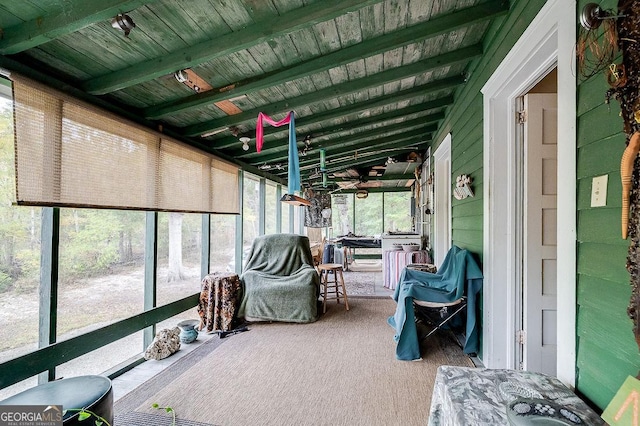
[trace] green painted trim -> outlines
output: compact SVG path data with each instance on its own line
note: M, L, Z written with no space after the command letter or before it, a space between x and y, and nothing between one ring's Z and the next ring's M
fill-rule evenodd
M144 112L145 117L155 119L236 97L241 94L248 94L315 74L362 59L374 56L388 51L431 38L508 13L508 3L499 0L470 7L405 28L367 40L362 42L309 60L276 73L235 83L234 88L224 92L212 90L205 93L193 95L186 98L161 104L148 108Z
M376 193L397 192L407 192L411 191L411 187L395 187L391 188L365 188L370 193ZM358 189L344 189L346 190L341 190L334 192L337 194L341 193L344 194L354 194ZM354 225L355 227L355 222Z
M210 254L211 232L211 216L208 214L202 214L201 239L201 279L208 275L210 271Z
M144 262L145 266L144 277L144 310L147 311L151 310L157 306L157 265L158 237L158 212L147 212L145 218L145 253ZM143 350L151 344L155 336L156 330L155 323L143 331Z
M40 270L38 347L41 348L46 347L56 342L57 338L58 281L59 238L60 208L42 208L41 217L41 249ZM41 374L38 379L39 383L55 380L55 366L53 366Z
M282 196L282 186L277 184L276 189L276 233L281 233L282 231L282 204L280 200Z
M245 121L254 120L260 111L270 115L284 112L323 101L377 87L392 81L397 81L434 70L457 64L468 63L473 59L482 55L482 44L476 44L409 64L384 71L365 77L331 86L312 93L266 105L231 116L183 127L182 131L185 136L195 136L225 128Z
M295 225L295 207L292 205L286 205L289 209L289 228L288 232L290 233L294 233Z
M355 254L354 252L353 258L356 259L382 259L382 255L380 254Z
M382 199L382 211L381 215L382 219L382 229L384 232L385 226L385 197L383 192Z
M54 344L0 364L0 388L4 388L51 368L74 359L145 328L192 308L198 304L200 294L196 293L169 304L139 314L87 333Z
M331 20L339 16L382 1L383 0L326 0L295 9L278 16L256 22L238 31L232 32L198 44L137 64L116 72L89 80L83 84L83 89L92 94L101 95L170 74L178 70L191 67L247 49L261 43L267 42L277 37L289 34L304 28L310 27L318 23Z
M152 3L157 0L104 0L97 2L82 0L65 0L63 10L50 11L48 15L40 16L36 19L3 29L0 41L0 55L15 54L48 42L54 39L76 31L100 21L110 20L119 13L136 9L147 4Z
M137 356L131 358L120 364L110 369L103 373L104 375L113 380L115 378L131 370L140 365L146 361L143 357Z
M242 272L243 254L243 226L244 204L244 174L243 170L238 170L239 178L238 193L240 210L240 214L236 216L235 250L235 272L240 276Z
M259 235L264 235L266 228L266 180L262 177L259 181L259 219L258 217L259 223Z
M4 86L9 88L13 88L11 80L8 79L3 77L4 76L0 76L0 86Z

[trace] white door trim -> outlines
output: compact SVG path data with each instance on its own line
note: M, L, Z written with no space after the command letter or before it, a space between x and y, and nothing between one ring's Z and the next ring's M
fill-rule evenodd
M557 63L558 75L558 269L557 273L558 291L558 353L557 370L559 379L571 387L575 384L576 255L575 251L576 231L576 130L576 90L574 54L576 17L575 3L561 0L549 0L542 9L482 89L484 106L483 128L484 146L483 156L484 206L483 267L485 283L483 301L483 363L490 368L515 368L516 298L516 284L515 255L516 251L515 190L515 99L526 92Z
M449 132L433 154L434 160L434 178L435 182L434 191L434 242L433 246L434 254L434 263L439 267L451 246L452 237L451 222L451 135Z

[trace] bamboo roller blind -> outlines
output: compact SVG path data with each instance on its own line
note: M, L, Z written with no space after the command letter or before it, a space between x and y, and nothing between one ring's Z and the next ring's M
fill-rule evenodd
M208 213L239 213L238 167L209 154L128 121L25 78L12 74L14 95L16 189L17 205L61 206Z

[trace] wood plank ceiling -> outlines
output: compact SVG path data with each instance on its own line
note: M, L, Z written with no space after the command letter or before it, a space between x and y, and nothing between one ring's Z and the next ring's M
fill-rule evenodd
M251 170L286 183L288 140L287 127L265 127L264 149L259 153L255 150L255 130L258 111L279 119L294 110L303 186L321 186L320 149L325 149L328 188L382 187L389 190L411 184L410 166L405 174L383 174L389 160L402 163L415 161L427 148L463 83L470 62L482 55L482 43L491 22L507 13L509 5L507 0L104 0L0 0L0 67L60 86L91 102L125 113L129 118L164 131L198 147L233 160ZM136 24L128 35L112 26L112 19L123 12ZM250 137L250 150L244 151L239 137Z

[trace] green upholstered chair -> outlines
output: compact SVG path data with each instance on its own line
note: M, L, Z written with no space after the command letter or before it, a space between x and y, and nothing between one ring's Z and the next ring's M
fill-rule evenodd
M243 296L238 315L248 321L275 321L304 323L316 321L318 313L319 278L314 266L308 237L294 234L274 234L258 237L254 241L241 277Z

